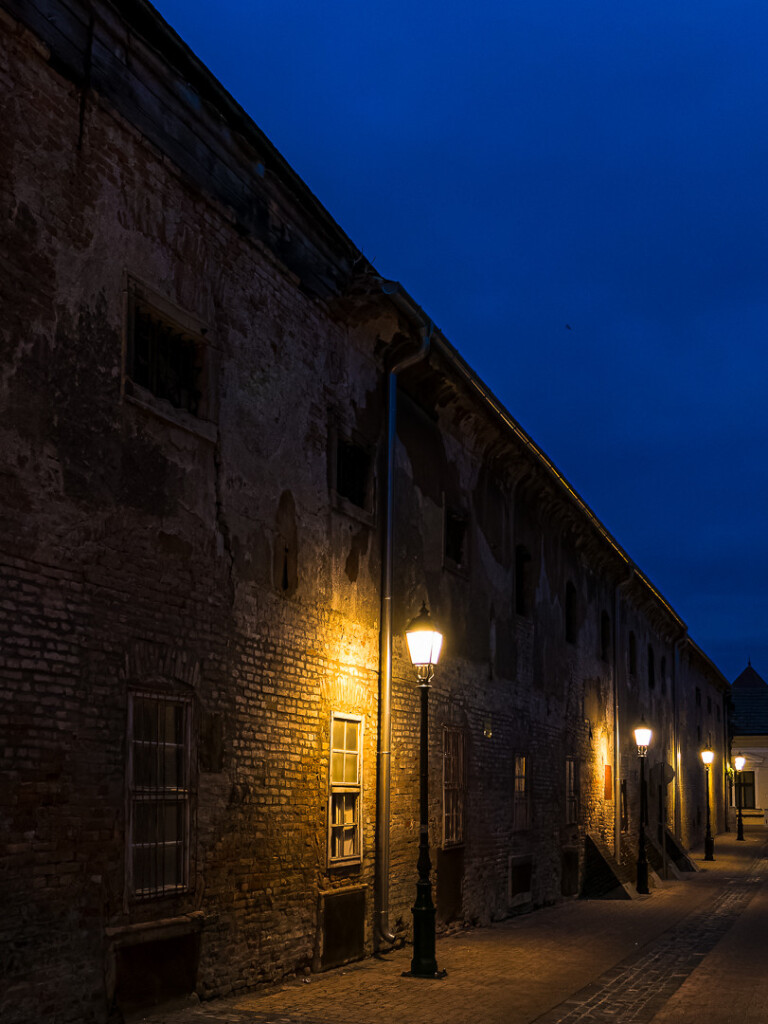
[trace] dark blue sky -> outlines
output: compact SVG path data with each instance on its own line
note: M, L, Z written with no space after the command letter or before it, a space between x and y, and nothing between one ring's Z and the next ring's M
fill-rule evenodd
M766 372L768 360L768 7L764 0L627 0L565 0L389 1L222 0L213 8L200 0L160 0L157 8L241 104L383 276L399 279L565 475L689 625L690 633L731 680L751 661L768 679L768 496Z

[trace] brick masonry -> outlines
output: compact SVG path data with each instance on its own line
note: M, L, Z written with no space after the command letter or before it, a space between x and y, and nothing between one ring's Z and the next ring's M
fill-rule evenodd
M361 886L366 890L363 953L373 952L382 509L352 509L335 493L331 455L338 432L375 451L376 496L382 498L386 370L393 356L419 343L419 317L384 293L372 269L266 140L146 4L73 4L7 2L0 5L2 135L13 143L0 149L0 296L4 313L0 327L0 708L3 1021L100 1021L121 1015L121 950L193 937L195 990L206 1000L317 967L323 958L323 894ZM703 779L697 747L710 736L718 754L712 792L715 829L723 820L724 680L686 635L681 621L638 571L622 590L630 564L526 437L469 388L461 364L444 341L402 381L396 480L390 923L400 943L409 937L418 832L418 704L401 632L424 598L446 628L446 651L432 688L430 832L442 929L509 916L512 862L532 867L525 907L563 899L566 851L581 851L586 830L615 845L615 792L606 782L606 764L630 794L622 857L631 863L637 829L637 762L629 728L642 711L657 730L660 754L678 773L668 792L667 822L687 845L702 838ZM137 901L127 885L127 696L135 690L186 695L194 705L190 885L178 894ZM201 415L193 416L135 385L127 371L130 311L138 294L196 339L204 360ZM330 720L333 711L362 716L362 857L343 868L327 863ZM442 851L443 728L460 728L465 740L464 832L460 851ZM514 821L515 757L527 760L528 827ZM580 764L578 821L566 822L565 758ZM530 554L528 608L517 613L515 552L522 544ZM446 513L465 516L464 552L458 563L445 550ZM573 584L573 643L565 637L567 583ZM620 710L620 760L616 771L614 696ZM601 613L611 624L610 652L601 649ZM630 630L640 654L631 672L626 657Z

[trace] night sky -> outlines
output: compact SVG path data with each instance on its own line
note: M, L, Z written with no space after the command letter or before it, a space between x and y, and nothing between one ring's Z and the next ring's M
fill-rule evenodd
M691 635L731 681L748 661L768 680L768 469L766 465L768 328L768 8L764 0L627 0L487 0L458 4L449 0L324 0L218 0L161 0L156 7L256 122L382 276L399 280L553 461L688 625Z

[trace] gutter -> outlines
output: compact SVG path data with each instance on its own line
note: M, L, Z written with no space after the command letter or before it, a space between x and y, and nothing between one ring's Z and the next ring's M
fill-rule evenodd
M374 890L375 908L375 942L377 949L382 944L392 944L396 937L389 925L390 817L392 656L392 591L393 569L394 501L395 494L394 475L397 416L397 396L398 374L426 358L429 352L434 327L431 321L403 295L398 283L381 281L382 289L400 309L418 322L422 331L421 347L415 352L403 357L389 369L387 377L387 406L386 469L382 536L381 619L379 642L379 724L377 770L376 848Z

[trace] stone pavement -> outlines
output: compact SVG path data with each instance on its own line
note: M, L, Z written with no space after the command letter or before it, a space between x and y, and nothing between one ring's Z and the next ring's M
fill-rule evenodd
M437 941L437 960L447 974L441 981L406 978L411 953L409 947L347 967L250 994L236 996L175 1011L133 1018L153 1024L477 1024L694 1024L768 1024L768 828L750 825L745 828L746 842L737 842L734 832L717 836L714 862L703 862L703 851L693 852L698 872L678 881L663 882L648 896L628 901L571 901L485 928L466 930Z

